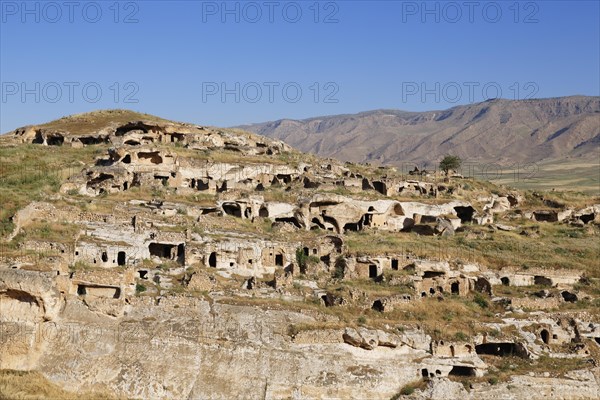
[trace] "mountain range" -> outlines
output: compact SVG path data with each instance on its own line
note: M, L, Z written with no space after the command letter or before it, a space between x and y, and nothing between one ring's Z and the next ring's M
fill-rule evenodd
M479 103L458 106L445 110L437 111L415 112L395 110L377 110L351 114L316 117L302 120L286 119L240 126L240 128L269 137L279 139L300 150L347 161L397 165L407 162L422 163L434 165L446 154L459 155L462 159L477 162L491 162L502 164L540 162L547 160L598 160L600 145L600 97L571 96L567 97L523 100L494 99Z

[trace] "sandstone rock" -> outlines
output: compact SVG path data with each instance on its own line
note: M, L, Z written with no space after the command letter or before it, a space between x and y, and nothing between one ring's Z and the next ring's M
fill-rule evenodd
M504 212L509 210L511 206L509 199L506 197L498 197L492 201L491 212L494 213L499 213Z
M386 332L381 330L377 330L378 341L378 345L381 346L395 348L399 345L399 340L397 336Z
M353 328L345 328L343 335L343 339L345 343L349 344L356 347L361 347L362 345L363 339L359 332Z
M439 217L436 225L435 228L436 233L441 235L442 236L449 236L454 235L454 227L451 222L447 220Z
M468 398L469 394L465 389L461 383L452 381L446 378L437 378L431 380L424 392L427 399L436 400L463 399Z
M379 345L378 331L360 327L356 329L352 328L346 328L342 336L345 343L368 350L372 350ZM390 338L386 336L385 341L386 344L390 344L392 343ZM393 347L392 345L387 347Z
M377 335L377 331L361 327L360 326L357 330L362 339L361 347L366 349L371 350L378 346L379 340Z
M205 291L209 291L213 290L216 284L215 279L203 274L199 273L194 273L191 278L188 284L188 288L192 290Z
M498 230L507 231L513 231L517 229L518 228L509 225L501 224L496 223L495 226Z

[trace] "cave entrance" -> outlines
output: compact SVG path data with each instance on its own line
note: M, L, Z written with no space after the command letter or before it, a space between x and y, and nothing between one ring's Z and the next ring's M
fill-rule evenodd
M580 216L580 220L584 222L584 224L587 224L589 222L594 220L595 218L595 214L593 213L589 214L585 214Z
M126 263L126 253L123 251L119 251L117 257L117 264L120 266L124 266Z
M454 294L459 294L459 282L453 282L451 285L451 293Z
M527 352L523 345L518 343L504 342L500 342L498 343L486 343L475 346L476 353L479 355L485 354L483 355L506 356L517 356L523 358L527 358Z
M510 281L508 277L502 277L501 280L502 285L507 286L511 285L510 284Z
M154 243L150 243L149 248L150 255L171 260L176 260L178 263L183 264L185 263L185 244L174 244Z
M87 145L93 145L103 143L107 142L106 141L106 139L101 137L95 137L92 136L88 137L80 137L79 140L82 144Z
M181 265L185 264L185 244L183 243L177 245L177 260Z
M425 271L423 274L423 278L433 278L440 277L445 275L445 272L431 271Z
M541 329L540 335L542 340L545 344L549 344L550 335L548 330L544 329L542 331Z
M458 217L461 221L461 223L472 222L472 219L475 212L474 208L470 206L456 206L458 207L454 207L454 209Z
M140 162L149 162L153 164L161 164L163 161L162 157L159 154L159 152L139 152L138 155L138 160L140 160Z
M385 183L380 181L373 181L372 184L373 188L378 192L384 195L387 195L387 189Z
M453 366L450 372L449 373L450 376L476 376L476 372L475 368L466 366Z
M360 227L358 223L346 223L343 227L344 232L349 231L359 231L360 229Z
M53 136L49 136L46 141L49 146L60 146L62 145L64 141L64 137L61 135L55 135Z
M159 257L164 258L170 259L174 258L176 245L168 244L154 243L150 243L149 248L150 255Z
M378 270L377 265L373 264L372 264L370 265L369 266L369 278L377 278L379 274L378 275Z
M331 307L335 305L335 300L334 296L328 293L326 294L321 296L321 298L323 301L325 306L327 307Z
M223 210L225 214L240 218L242 217L241 206L236 203L224 203L222 206Z
M475 290L485 294L492 295L492 290L490 282L486 279L481 277L479 277L475 283Z
M217 256L215 252L212 252L209 256L209 260L208 260L210 268L211 267L216 268L217 262Z
M35 138L32 140L32 144L43 144L44 142L44 138L41 132L37 130Z
M539 222L557 222L558 220L558 215L556 212L552 211L540 211L538 212L534 212L534 219Z
M177 133L172 133L171 136L171 142L179 142L184 140L185 136L185 134Z
M535 285L548 286L552 286L552 280L549 278L542 276L535 276L534 279L534 283Z
M276 254L275 257L275 262L276 266L283 266L284 261L283 260L283 254Z
M571 303L577 302L578 298L576 294L567 291L563 291L562 290L561 295L566 302L573 302Z
M372 309L379 312L383 312L385 308L381 300L375 300L372 306Z

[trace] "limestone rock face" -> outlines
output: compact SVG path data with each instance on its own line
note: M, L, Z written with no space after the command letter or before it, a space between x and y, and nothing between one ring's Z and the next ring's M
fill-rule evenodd
M41 274L36 272L21 270L15 270L10 273L3 272L0 276L0 313L3 317L18 321L51 321L57 319L59 313L63 305L61 296L49 274Z
M433 400L463 399L468 397L468 392L464 388L462 384L458 382L454 382L446 378L441 378L432 380L424 392L425 398Z
M320 336L312 343L295 343L288 333L289 324L304 324L314 322L314 318L298 313L286 311L262 310L251 306L222 304L191 297L173 296L155 299L150 297L129 297L124 304L117 299L103 299L90 303L88 296L62 294L55 288L56 280L39 273L15 270L4 270L1 275L0 324L2 331L0 346L0 369L35 369L69 391L105 389L124 397L163 399L196 398L230 399L265 398L313 398L330 397L388 399L407 383L416 378L416 372L405 352L386 346L395 341L390 338L379 339L378 331L361 328L357 331L348 331L365 348L359 348ZM122 313L114 313L109 306L122 304Z
M194 274L191 278L188 284L188 288L192 290L207 291L211 290L215 287L216 283L213 278L212 280L207 276L199 274Z
M0 147L29 143L43 147L63 181L59 192L43 190L26 206L27 180L14 179L18 206L10 220L13 230L0 239L0 369L37 370L55 384L73 392L108 391L122 398L177 399L396 399L408 383L425 389L414 391L412 399L599 399L597 359L600 327L593 309L596 283L587 250L577 251L571 238L593 243L600 224L600 206L582 198L572 207L550 198L530 203L518 193L451 177L416 169L408 175L388 167L346 165L300 153L281 142L238 131L171 122L119 109L70 117L40 126L23 128L0 138ZM545 372L516 375L493 385L485 379L517 356L527 363L553 358ZM504 258L510 252L528 257L548 242L561 258L542 263ZM569 254L586 268L556 267ZM18 150L7 158L26 166L30 156L21 158ZM68 158L59 161L60 146L68 146ZM71 153L82 154L78 163L72 162ZM503 245L514 238L520 247ZM564 230L547 224L564 224Z

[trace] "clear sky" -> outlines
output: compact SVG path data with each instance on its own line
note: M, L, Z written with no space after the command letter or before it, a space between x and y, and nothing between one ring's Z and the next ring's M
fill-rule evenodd
M444 108L500 96L506 98L550 97L573 95L600 95L600 10L598 1L458 1L454 2L370 1L305 1L291 2L269 1L244 2L162 1L1 1L0 76L2 87L0 132L5 132L22 125L47 121L69 114L109 108L128 108L182 121L225 126L287 118L297 118L389 108L419 111Z

